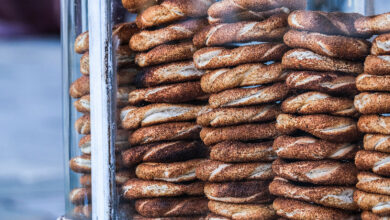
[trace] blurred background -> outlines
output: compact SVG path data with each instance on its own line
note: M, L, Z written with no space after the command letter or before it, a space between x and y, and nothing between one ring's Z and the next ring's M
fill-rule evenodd
M59 32L60 28L60 0L0 0L0 126L0 220L53 220L64 213L64 177L62 135L61 107L61 57ZM347 0L310 0L310 9L339 10L359 1ZM390 0L375 0L376 13L390 12Z
M37 1L25 0L0 0L0 120L0 220L53 220L64 213L64 207L63 154L61 130L61 76L60 39L59 35L60 27L60 0L41 0Z

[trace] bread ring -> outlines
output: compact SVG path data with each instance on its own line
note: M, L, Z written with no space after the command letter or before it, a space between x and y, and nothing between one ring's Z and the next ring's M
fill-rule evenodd
M70 86L69 91L70 96L73 98L79 98L90 93L90 87L89 82L90 84L89 76L84 76L84 75L74 81Z
M276 63L268 65L264 65L260 63L256 63L254 64L243 64L231 69L220 69L208 72L202 77L201 82L201 86L203 90L208 93L216 93L224 90L238 87L249 86L271 83L275 82L284 81L288 73L282 69L282 65L280 63Z
M317 92L308 92L293 96L287 99L281 104L281 108L284 113L307 114L315 114L326 113L331 115L340 116L346 116L353 117L359 115L355 108L353 100L347 98L337 97L333 97L325 93Z
M390 90L390 75L385 75L381 76L377 75L361 74L356 79L356 85L360 92L361 91L384 91L389 92Z
M166 85L142 89L138 89L134 90L129 93L129 104L134 105L139 104L143 102L158 103L177 103L190 101L195 100L199 97L203 96L206 94L202 91L199 80L198 82L188 82Z
M141 11L149 7L159 3L162 0L122 0L122 4L124 8L126 8L129 12L134 13Z
M233 203L264 203L271 202L272 198L270 194L268 189L269 181L246 181L244 182L237 182L215 183L206 183L204 189L206 197L210 200L222 202Z
M75 130L80 134L90 134L91 128L90 115L88 114L86 114L82 116L75 121Z
M358 190L356 190L354 194L354 200L360 208L364 210L373 212L375 214L382 216L386 215L390 215L390 210L389 206L390 202L390 196L377 194L368 193Z
M287 69L302 70L325 71L336 71L340 72L358 74L363 73L363 63L338 59L317 54L309 50L301 49L292 49L284 54L282 59L282 63L283 67Z
M354 25L357 31L362 34L371 34L369 35L375 34L379 34L383 33L390 32L390 18L389 20L390 13L383 13L385 14L381 14L372 16L362 17L358 19L355 21Z
M203 189L204 189L204 182L196 182L184 184L171 183L162 181L149 181L137 179L131 179L125 183L122 187L122 194L124 198L129 199L147 198L160 197L167 197L187 195L194 196L199 196L204 195Z
M92 205L88 204L89 205L79 205L75 206L73 210L71 216L77 219L87 218L91 218L92 216Z
M260 122L269 121L275 119L280 112L279 106L271 105L264 105L260 106L254 106L239 108L217 108L199 115L197 118L197 124L207 127L206 126L218 127L236 125L246 123Z
M69 166L71 170L77 173L90 173L91 171L91 155L85 154L84 155L78 156L71 158L69 162Z
M135 178L135 175L134 170L120 170L115 173L115 179L116 185L122 185L130 179ZM92 183L91 175L89 174L85 174L80 177L80 184L85 187L87 187L85 186L91 187Z
M320 206L309 203L291 199L278 198L273 201L273 207L276 211L277 215L284 217L288 219L292 219L319 220L333 220L350 219L348 220L359 219L354 217L354 215L348 212L337 209Z
M358 177L358 182L356 185L357 188L363 191L371 193L375 193L379 194L390 195L389 189L390 183L390 178L385 178L375 174L368 172L360 172L357 177Z
M390 117L385 116L371 115L362 115L359 119L358 124L357 124L360 131L364 133L368 133L385 134L390 134Z
M196 69L195 65L194 65L193 61L183 61L181 62L171 63L144 69L137 77L137 84L143 87L149 87L156 86L161 84L170 83L175 83L189 81L198 80L204 75L204 71Z
M89 75L89 53L88 51L83 54L83 55L80 59L80 72L84 75Z
M153 142L165 141L188 140L197 139L199 138L199 134L201 130L201 126L194 123L186 122L175 122L173 123L168 123L141 128L137 130L130 134L129 139L130 144L135 145L152 143Z
M332 35L341 35L359 37L368 37L368 34L359 33L354 26L354 22L358 19L363 17L363 15L356 13L330 12L316 11L312 11L296 10L291 13L288 18L288 22L290 27L295 29L320 33Z
M86 204L91 203L91 188L74 188L69 194L69 198L70 202L76 205L79 204Z
M239 7L235 7L234 3L229 0L224 0L226 1L221 1L214 4L209 8L208 12L209 16L208 17L209 24L229 23L241 21L262 21L274 15L279 14L289 14L291 10L285 7L281 7L267 10L254 11L256 10L244 9ZM230 5L228 6L226 8L226 5ZM229 6L234 6L230 8Z
M282 100L287 96L288 90L287 86L283 83L276 83L269 86L263 86L251 88L239 88L223 91L219 93L211 95L209 99L209 104L211 108L228 107L237 107L244 106L261 104L270 103Z
M129 132L127 131L118 129L116 132L115 141L115 151L118 152L119 152L126 149L130 147L130 143L129 145L128 140ZM87 135L83 137L82 137L79 142L79 147L82 153L85 154L91 154L91 135Z
M331 160L311 161L302 161L287 163L280 159L273 162L272 167L273 171L276 175L289 180L294 181L309 183L320 185L339 185L343 186L354 185L356 184L357 180L356 176L358 172L354 164L350 162L346 163L339 162Z
M204 218L204 216L186 216L168 217L155 217L157 218L149 217L145 217L140 215L134 214L129 216L132 216L127 218L127 219L140 220L203 220Z
M276 128L283 133L291 133L297 130L301 130L311 134L319 138L329 141L335 142L339 142L343 143L357 140L361 135L357 128L356 122L351 118L331 116L322 114L314 115L296 116L289 114L280 114L277 118Z
M356 144L348 143L334 143L318 139L308 136L295 137L287 136L280 136L275 139L273 145L273 149L276 153L278 157L288 159L311 160L336 159L334 160L353 160L359 148Z
M216 0L194 0L190 1L184 0L165 0L159 5L155 5L148 8L137 16L136 21L138 27L143 29L149 27L158 26L180 20L189 17L202 17L207 15L207 10Z
M343 209L345 210L358 211L358 207L353 200L353 194L356 188L350 187L328 186L305 186L295 185L289 181L283 178L275 177L269 187L270 192L274 195L286 198L299 200L312 203L318 204L327 207Z
M196 49L191 42L181 42L183 43L171 44L166 44L158 46L147 52L137 54L135 58L135 62L138 66L143 67L172 62L192 59L194 53Z
M145 180L154 180L172 182L181 182L192 181L196 179L195 169L201 163L205 161L201 159L188 160L190 161L167 163L143 163L137 166L136 170L136 174L138 178Z
M200 164L196 169L196 174L197 178L203 181L214 182L238 181L247 180L268 180L272 179L274 175L272 171L270 163L227 163L216 161L209 160Z
M258 41L262 42L267 41L281 41L288 28L287 27L287 14L282 13L280 14L274 15L267 19L263 21L257 22L247 22L229 23L213 25L207 27L200 31L194 36L193 41L194 45L199 48L207 46L214 46L221 45L229 43L241 43L253 41Z
M192 38L195 34L208 25L207 19L193 19L185 21L178 23L172 24L166 27L161 28L156 30L144 30L132 36L129 43L130 48L135 51L146 51L159 45L161 45L169 42L183 40Z
M206 150L203 144L197 141L188 142L180 141L174 142L156 143L138 146L134 147L122 152L122 159L125 166L130 167L142 162L170 162L187 160L191 159L205 156Z
M369 55L366 59L364 65L364 69L365 73L375 75L389 75L390 73L390 55L382 55L378 56Z
M312 32L289 30L284 36L284 43L289 46L293 48L304 48L312 51L318 54L326 56L338 58L351 60L360 59L364 59L370 52L371 43L367 40L355 38L340 36L328 35Z
M286 79L286 84L290 89L311 90L332 94L343 95L347 94L348 95L353 95L357 94L357 91L355 83L355 77L351 76L338 74L334 72L322 72L300 71L294 71L289 74Z
M198 69L213 69L232 66L236 66L241 64L251 63L280 60L284 53L289 49L286 45L279 43L264 43L255 45L241 46L236 48L230 49L219 47L210 47L201 49L195 52L193 57L195 65Z
M200 131L200 136L203 142L207 145L211 145L219 143L225 141L246 141L267 139L271 139L281 134L277 130L274 122L270 123L258 124L245 124L236 126L216 128L210 128L206 127L202 128L201 133Z
M361 215L361 219L364 220L388 220L389 218L389 216L380 216L373 213L369 211L363 211Z
M386 93L369 93L365 92L367 93L362 93L356 96L355 95L354 103L355 107L360 113L365 114L377 114L386 113L390 112L390 94Z
M210 159L218 161L227 162L249 162L268 161L272 161L276 159L276 155L272 149L272 141L263 142L257 143L246 143L235 141L225 141L210 147Z
M142 199L136 200L135 204L135 208L137 212L143 216L148 217L162 217L185 216L202 215L208 213L208 201L206 198L198 197L187 197L182 198L164 198Z
M370 150L377 151L385 153L390 153L390 137L389 135L375 134L366 134L364 137L364 142L363 140L365 150Z
M231 219L223 216L222 216L212 213L210 213L206 216L205 220L229 220Z
M386 33L388 34L383 34L376 37L373 41L371 49L371 54L374 55L390 55L390 33Z
M355 162L357 168L361 170L369 170L377 174L381 175L390 176L390 154L373 151L370 151L362 150L356 153Z
M85 113L89 113L90 111L90 95L84 95L73 103L74 106L78 112Z
M276 216L275 212L271 204L235 204L227 203L216 201L209 201L208 206L210 211L218 215L226 217L233 220L242 220L255 219L270 220L275 218Z
M136 129L140 127L144 127L156 124L171 122L188 121L196 119L199 113L207 110L209 108L207 106L187 105L165 104L151 104L146 106L140 107L128 106L122 109L120 114L121 122L122 127L126 129Z

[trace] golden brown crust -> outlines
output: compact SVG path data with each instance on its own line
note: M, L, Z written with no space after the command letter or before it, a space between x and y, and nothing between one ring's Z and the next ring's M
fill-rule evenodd
M137 130L130 134L129 139L130 144L135 145L153 143L151 142L168 141L185 140L198 139L201 128L202 127L194 123L186 122L175 122L173 123L168 123L141 128Z
M237 182L215 183L206 183L204 189L206 197L210 200L223 202L230 203L268 203L273 199L268 190L269 181L246 181L244 182Z
M166 44L158 46L147 52L137 54L135 58L135 62L138 66L143 67L172 62L176 61L180 61L192 59L194 53L196 49L191 42L181 42L183 43L171 44Z
M390 90L390 75L378 75L360 74L356 79L356 85L359 91L382 91L389 92Z
M199 166L200 162L201 163L205 161L201 159L193 159L195 160L190 160L182 162L164 163L143 163L137 166L136 170L136 174L138 178L145 180L154 180L172 182L181 182L192 181L196 179L195 169Z
M390 33L385 33L387 34L383 34L376 37L373 41L371 49L371 54L374 55L390 55Z
M122 0L122 4L124 8L125 8L130 12L134 13L139 12L149 7L159 3L162 0Z
M315 138L308 136L293 137L291 136L280 136L275 139L273 145L273 149L276 153L278 157L288 159L311 160L336 159L334 160L353 160L360 146L350 143L334 143Z
M361 170L371 171L377 174L386 176L390 176L390 154L373 151L370 151L362 150L356 153L355 162L357 168Z
M373 212L373 213L381 216L390 215L390 210L389 206L390 200L390 196L377 194L368 193L358 190L356 190L354 194L354 200L360 208L364 210Z
M90 95L85 95L75 101L73 104L77 111L83 113L89 113L90 111Z
M148 8L137 16L136 21L138 27L143 29L149 27L158 26L180 20L189 17L202 17L207 15L207 10L211 4L215 3L215 0L194 0L190 1L184 0L165 0L159 5L155 5Z
M204 183L202 182L196 182L184 184L171 183L162 181L149 181L137 179L131 179L125 183L122 187L122 194L124 198L129 199L147 198L162 197L169 197L187 195L195 196L199 196L203 195Z
M198 48L208 46L214 46L221 45L229 43L234 43L256 41L281 41L283 37L287 30L287 14L283 13L274 15L267 19L263 21L257 22L247 22L229 23L213 25L207 27L200 31L194 36L193 41L194 45Z
M89 53L88 51L83 54L83 55L80 59L80 72L84 75L89 75Z
M355 185L357 181L356 174L357 176L358 171L353 163L349 162L347 163L339 162L331 160L311 161L302 161L286 163L286 162L280 159L273 162L272 167L273 171L276 175L289 180L294 181L309 183L320 185L335 185L346 186Z
M182 62L178 62L161 65L144 69L142 73L138 75L137 80L137 84L144 87L150 87L162 84L168 83L175 83L189 81L198 80L203 76L205 72L197 69L192 61L184 61Z
M380 216L373 213L369 211L363 211L361 215L361 219L364 220L388 220L389 218L389 216Z
M201 142L197 141L188 142L182 141L177 141L175 142L155 143L144 145L134 147L122 152L122 159L125 166L130 167L142 162L170 162L187 160L200 157L205 156L206 149Z
M233 220L242 220L253 219L270 220L275 218L276 216L275 212L271 204L236 204L226 203L215 201L209 201L208 206L211 212L215 213L215 214L227 217Z
M166 217L187 216L202 215L208 213L208 201L206 198L198 197L186 197L182 198L162 198L144 199L140 199L135 202L135 208L137 212L143 216L148 217Z
M386 153L390 153L390 135L374 134L366 134L364 137L363 144L365 150L372 150Z
M369 55L366 59L364 65L364 72L368 74L377 75L389 75L390 73L390 55L382 55L378 56Z
M289 15L288 20L289 26L295 29L307 31L316 32L332 35L342 35L360 37L366 37L367 35L360 33L355 29L354 24L355 20L359 18L363 17L363 15L356 13L331 12L315 11L310 11L298 10L293 12Z
M83 204L87 204L91 202L91 188L74 188L69 194L69 198L70 202L76 205Z
M213 213L209 213L206 217L205 220L229 220L231 219L220 215L218 215Z
M257 143L247 143L235 141L225 141L210 147L210 159L218 161L227 162L249 162L268 161L272 161L276 159L276 155L272 148L272 141L263 142Z
M292 49L284 54L282 60L282 64L284 68L298 70L328 71L335 71L347 73L358 74L363 73L363 64L360 62L349 61L325 56L317 54L309 50L303 49Z
M193 37L195 33L196 33L208 25L207 20L205 19L193 19L185 21L178 23L172 24L166 27L161 28L156 30L144 30L132 36L129 43L130 48L135 51L146 51L159 45L174 41L189 39Z
M377 114L386 113L390 112L390 94L386 93L370 93L364 92L366 93L360 93L359 95L355 96L354 103L355 106L358 111L363 114Z
M156 103L180 103L195 100L199 97L206 95L202 90L199 81L195 82L188 82L173 84L154 87L134 90L129 93L129 104L134 105L139 104L143 102Z
M294 71L289 74L286 79L286 85L291 89L296 89L309 90L327 93L331 94L346 95L354 95L358 93L356 88L354 76L350 76L343 74L339 74L335 72L323 72L301 71Z
M212 94L209 99L209 104L211 108L228 107L236 107L261 104L270 103L282 100L286 97L289 92L287 86L283 83L276 83L269 86L263 86L251 88L239 88L227 90L216 94Z
M366 133L385 134L390 134L390 117L385 116L373 115L362 115L359 119L358 123L358 127L361 132Z
M305 186L295 185L289 181L283 178L279 177L275 177L269 187L270 192L274 195L285 198L294 199L317 204L322 205L326 207L337 208L345 210L358 211L358 207L353 200L353 194L356 189L353 187L326 186Z
M84 75L82 76L76 80L71 84L69 89L69 93L72 98L79 98L85 95L89 94L90 90L90 83L89 76L86 76Z
M73 157L69 162L69 166L72 171L79 173L90 173L91 171L91 155L84 154L84 155Z
M301 130L311 134L317 137L328 141L344 143L347 142L351 142L357 140L361 135L358 130L355 120L345 117L332 116L321 114L314 115L296 116L289 114L279 114L277 118L276 128L281 132L286 133L291 133L297 130Z
M85 114L76 120L75 125L75 130L80 134L90 134L91 128L90 116L89 114Z
M186 216L168 217L155 217L157 218L149 217L145 217L141 215L134 214L129 218L132 218L134 220L203 220L204 218L204 216Z
M316 205L309 203L291 199L277 198L273 203L273 207L278 215L284 217L288 219L294 219L317 220L331 220L352 219L359 219L353 217L354 215L350 213L337 209L329 208Z
M77 218L75 219L84 218L91 218L92 216L92 206L90 205L76 205L72 212L72 217Z
M383 13L385 14L381 14L372 16L362 17L356 20L354 24L355 27L358 32L362 34L368 34L372 35L373 34L379 34L383 33L390 32L390 18L389 20L390 13Z
M369 41L362 39L348 37L331 35L327 35L319 33L293 30L289 30L284 36L284 43L293 48L304 48L312 51L318 54L326 56L350 60L361 59L365 58L370 52L371 43Z
M141 107L129 106L122 109L120 115L121 120L121 124L124 129L136 129L140 127L144 127L156 124L171 122L190 121L196 119L199 114L204 111L207 111L208 107L206 106L190 105L180 104L182 105L174 104L166 104L163 103L159 104L152 104Z
M224 90L238 87L249 86L272 83L275 82L284 81L288 73L288 71L283 70L281 64L277 63L266 65L259 63L253 64L246 64L240 65L234 68L229 69L227 68L214 70L207 73L202 77L201 82L201 86L203 90L208 93L215 93L220 92Z
M285 44L277 43L265 43L262 44L243 46L231 49L228 49L220 47L209 47L201 49L195 52L193 57L195 65L198 69L213 69L232 66L236 66L241 64L280 60L285 52L289 49Z
M87 31L82 33L77 36L74 45L74 49L76 53L82 54L88 51L89 49L89 32Z
M387 195L390 195L390 193L388 189L390 184L390 178L385 178L381 176L368 172L360 172L357 177L358 177L358 182L356 185L357 188L363 191L371 193L375 193Z
M116 171L115 176L116 185L122 185L130 179L135 178L135 174L134 170L118 170L120 171ZM80 184L85 187L86 186L91 187L92 183L91 174L85 174L80 177Z
M202 128L201 133L200 131L200 136L203 142L207 145L211 145L226 141L246 141L267 139L271 139L277 136L282 133L277 130L274 122L270 123L258 124L246 124L235 126L216 128L210 128L206 127Z
M115 144L115 151L118 152L119 152L130 147L130 143L129 145L128 140L129 132L124 130L118 129L117 131L116 129ZM87 135L83 137L80 140L78 145L82 153L87 154L91 154L91 135Z
M261 122L268 121L275 119L280 112L279 107L274 105L262 105L260 106L254 106L238 108L232 108L234 107L226 108L217 108L199 115L197 118L197 123L203 126L220 127L225 126L229 126L247 123Z
M268 180L273 179L274 175L272 171L270 163L227 163L216 161L209 160L202 163L198 166L196 170L196 174L197 178L203 181L214 182L239 181L246 180Z
M281 109L284 113L299 114L319 114L323 113L338 116L344 116L351 117L358 116L358 112L355 108L353 100L347 98L339 97L333 97L325 93L317 92L308 92L287 98L281 105Z

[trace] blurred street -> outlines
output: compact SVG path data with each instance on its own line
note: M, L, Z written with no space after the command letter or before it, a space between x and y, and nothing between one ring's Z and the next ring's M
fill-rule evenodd
M19 39L4 39L0 40L0 148L0 219L6 220L10 219L15 220L53 220L64 212L63 152L61 130L61 75L60 42L57 38L27 38Z

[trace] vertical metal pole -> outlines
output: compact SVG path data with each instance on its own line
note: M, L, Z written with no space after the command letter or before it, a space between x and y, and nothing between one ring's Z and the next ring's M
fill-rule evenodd
M106 220L115 219L116 203L115 204L116 192L114 177L115 173L114 155L115 156L114 146L115 128L115 114L113 106L115 106L114 92L115 88L112 81L113 67L111 36L112 29L111 24L111 0L96 0L88 2L89 23L90 57L90 76L91 108L91 125L92 149L91 153L92 157L92 220Z

